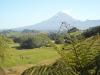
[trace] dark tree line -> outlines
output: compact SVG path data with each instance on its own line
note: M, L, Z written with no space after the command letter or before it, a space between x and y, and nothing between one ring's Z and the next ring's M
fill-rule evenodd
M95 26L97 27L93 27L86 30L81 34L87 38L88 37L89 37L99 34L100 34L100 26Z

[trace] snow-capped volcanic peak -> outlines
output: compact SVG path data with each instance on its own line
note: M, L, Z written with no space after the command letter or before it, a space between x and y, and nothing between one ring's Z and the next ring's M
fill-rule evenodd
M49 19L37 24L33 25L26 26L21 28L17 28L17 30L22 30L27 29L34 30L38 30L49 31L58 30L60 26L60 25L62 22L66 22L71 25L75 27L77 27L81 29L85 29L93 26L100 25L100 20L89 20L85 21L77 20L75 19L64 11L63 12L59 12L55 15ZM14 30L16 30L15 28Z
M65 10L61 11L61 12L66 14L71 15L71 13L69 11Z
M69 23L71 23L77 20L71 17L71 16L64 12L58 12L53 18L59 19L61 21L65 21Z

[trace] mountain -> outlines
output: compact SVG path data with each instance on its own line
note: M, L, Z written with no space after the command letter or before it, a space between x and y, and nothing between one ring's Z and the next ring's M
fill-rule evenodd
M85 21L77 21L74 23L72 23L72 25L78 28L84 30L82 29L87 29L91 27L98 26L100 26L100 20L87 20Z
M76 27L80 29L84 29L95 26L100 25L100 20L87 20L85 21L77 20L63 12L60 12L58 13L49 19L40 23L33 25L31 25L19 28L13 29L16 30L22 30L27 29L32 30L36 30L49 31L54 31L58 29L59 29L60 26L63 21L69 24L72 24L70 25Z

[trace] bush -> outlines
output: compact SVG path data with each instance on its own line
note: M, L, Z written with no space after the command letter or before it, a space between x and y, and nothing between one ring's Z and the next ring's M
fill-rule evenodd
M63 44L64 42L64 38L63 38L59 36L55 39L55 43L58 44Z
M64 42L64 34L55 33L51 33L50 32L49 37L52 41L53 39L55 43L58 44L63 44Z
M23 40L23 42L21 44L21 48L28 48L29 49L34 48L38 48L44 46L49 46L50 40L46 35L42 34L38 34L36 35L35 35Z
M22 34L22 35L18 37L14 37L13 39L15 43L21 43L28 39L29 38L34 36L35 35L28 33L30 34Z

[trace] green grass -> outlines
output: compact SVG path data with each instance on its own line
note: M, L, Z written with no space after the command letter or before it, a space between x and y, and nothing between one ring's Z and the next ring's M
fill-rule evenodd
M10 55L9 59L7 56L7 58L4 63L2 63L0 64L4 67L10 67L19 65L30 64L36 64L46 60L54 60L58 58L59 58L59 56L55 50L51 47L47 47L49 48L42 48L28 49L18 50L14 48L10 48L9 50L10 52L10 54L9 57Z
M18 50L15 48L10 48L8 49L10 54L10 55L5 58L8 58L4 61L6 62L0 63L0 65L2 65L4 67L11 67L19 65L33 64L37 64L42 62L43 60L43 62L46 61L46 63L52 62L52 60L55 60L60 57L58 53L57 55L56 49L55 51L54 48L50 47L42 47L44 48L40 48L28 49ZM14 43L9 46L13 47L17 46L18 48L19 44L14 44ZM56 45L59 46L63 46L61 43L60 45ZM69 45L65 47L67 47L67 48L71 46ZM99 40L98 43L100 43ZM98 49L100 49L99 47Z
M74 32L71 33L69 34L75 36L81 34L81 32L79 31Z

